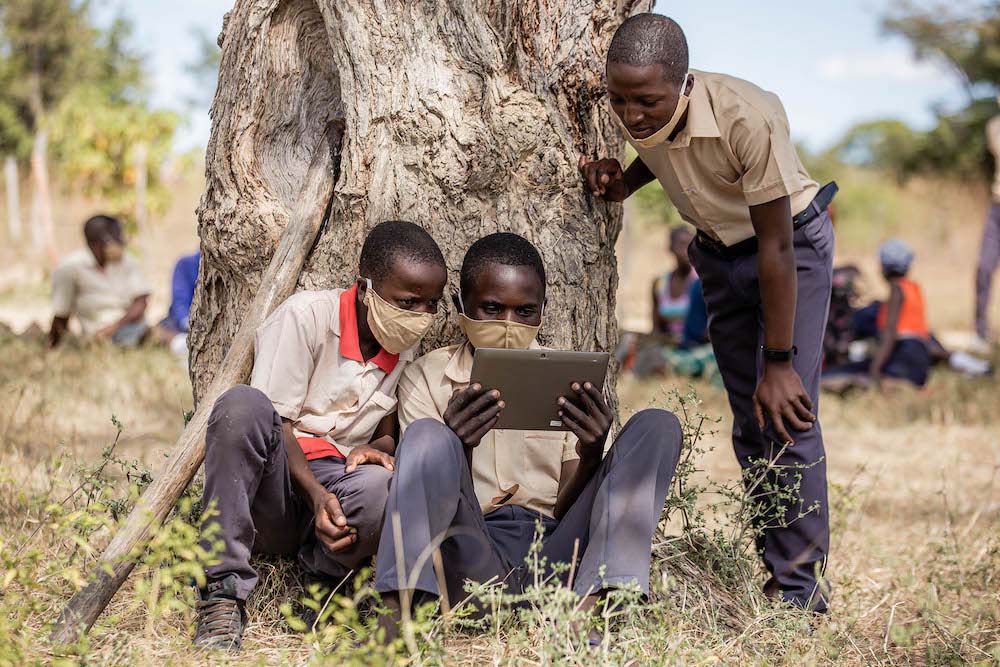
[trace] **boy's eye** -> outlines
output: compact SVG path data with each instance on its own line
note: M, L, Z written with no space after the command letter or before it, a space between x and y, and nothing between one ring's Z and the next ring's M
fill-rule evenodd
M533 307L524 307L517 310L518 314L523 317L531 317L536 313L536 309Z

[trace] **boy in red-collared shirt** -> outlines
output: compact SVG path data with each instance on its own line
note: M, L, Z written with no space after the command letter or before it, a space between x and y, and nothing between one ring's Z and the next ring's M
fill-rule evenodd
M222 546L217 563L205 568L208 584L201 592L195 644L204 648L239 649L246 622L244 602L259 578L249 562L252 553L294 556L310 574L339 579L370 560L377 548L390 479L394 469L396 384L418 343L431 324L448 278L441 250L427 232L413 223L393 221L378 224L366 238L360 257L360 280L349 289L299 292L283 303L256 331L254 364L250 385L238 385L221 396L213 408L206 436L204 507L214 506L216 514L207 521L220 526Z

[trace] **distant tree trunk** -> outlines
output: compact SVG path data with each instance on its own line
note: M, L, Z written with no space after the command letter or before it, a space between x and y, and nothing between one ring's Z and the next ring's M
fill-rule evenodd
M621 206L601 203L584 194L577 171L577 157L622 154L622 142L606 108L603 81L604 55L614 29L631 12L648 10L652 0L572 0L377 2L370 0L237 0L220 36L222 59L206 165L207 188L198 210L203 264L192 317L191 370L197 398L208 384L254 294L280 232L286 224L317 139L331 123L340 129L335 166L337 181L326 226L299 280L300 290L345 286L357 277L358 252L366 232L381 220L403 218L425 226L443 247L453 287L464 251L476 238L502 229L528 236L540 249L548 269L549 289L543 340L559 347L609 350L616 344L614 243L621 226ZM458 332L453 317L441 317L425 344L428 349L453 340Z
M134 211L136 223L139 230L145 230L148 223L148 206L147 197L148 175L148 145L144 142L139 142L135 147L133 156L135 175L134 194L135 198Z
M37 68L30 77L31 93L30 99L34 128L34 135L30 160L32 189L31 219L32 237L36 250L45 253L49 266L54 266L57 256L55 246L49 177L47 165L48 131L46 124L46 113L41 91L41 73Z
M16 159L12 156L5 156L4 161L4 172L8 238L12 243L19 243L22 236L22 225L19 198L19 179Z

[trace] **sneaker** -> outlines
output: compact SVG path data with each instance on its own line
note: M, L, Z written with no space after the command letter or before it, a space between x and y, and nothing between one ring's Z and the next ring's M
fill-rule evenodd
M992 372L992 366L989 362L962 351L951 353L949 360L949 364L952 369L971 377L987 375Z
M221 580L210 582L205 589L200 590L201 599L197 604L198 624L193 642L196 647L208 649L236 652L240 649L246 623L245 602L236 598L236 575L231 575Z
M975 336L967 347L969 352L977 355L988 356L992 354L992 346L988 340L979 336Z

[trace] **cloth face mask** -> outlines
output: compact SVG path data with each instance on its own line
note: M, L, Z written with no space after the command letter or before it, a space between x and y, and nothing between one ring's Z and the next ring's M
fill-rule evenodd
M675 129L688 107L690 100L690 96L685 94L685 90L690 74L686 74L681 84L679 91L678 103L670 120L662 128L651 135L642 139L634 137L621 120L619 117L619 120L629 139L633 144L643 148L653 148L666 142ZM618 118L617 113L614 117Z
M463 312L459 314L459 326L472 345L477 348L528 349L540 330L541 324L534 326L524 324L508 320L478 320L470 318L464 313L464 305L459 294L459 301Z
M432 325L434 317L433 313L420 313L402 309L384 300L374 289L370 279L366 279L367 287L363 301L367 308L367 322L376 339L384 350L392 354L398 354L417 345Z

